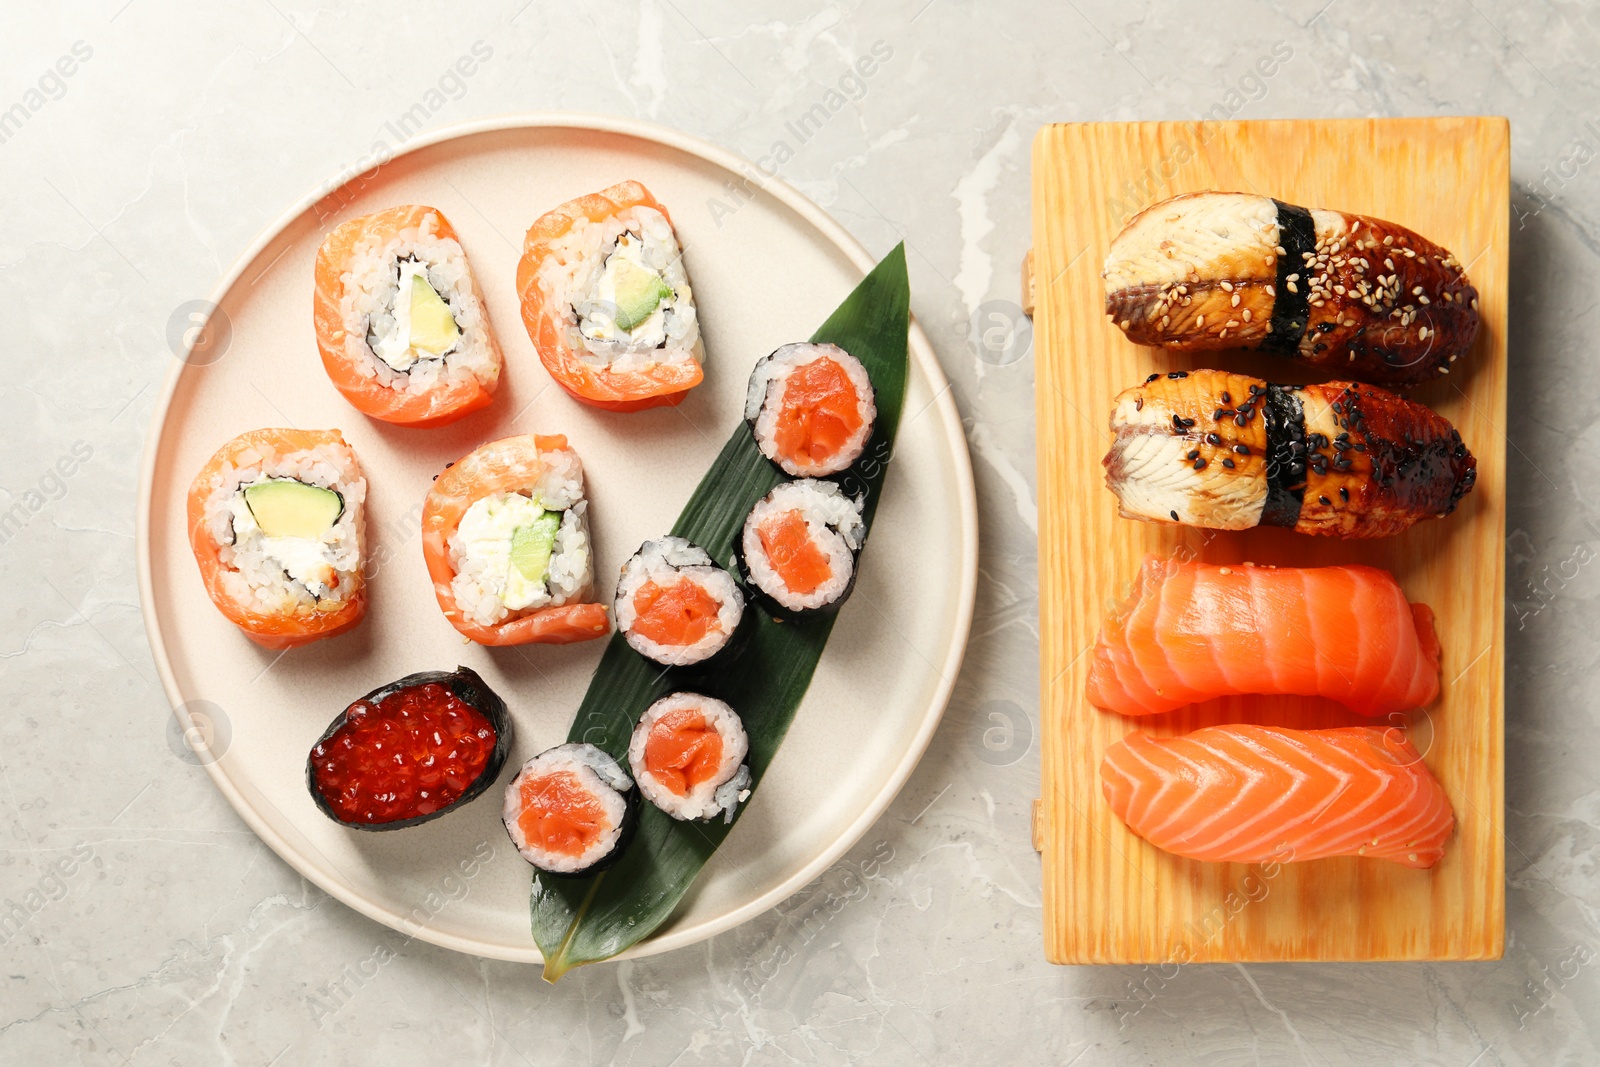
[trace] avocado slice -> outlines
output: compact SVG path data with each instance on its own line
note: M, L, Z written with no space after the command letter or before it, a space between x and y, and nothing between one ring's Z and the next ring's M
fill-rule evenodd
M461 334L448 305L428 282L422 273L413 274L410 298L410 339L412 347L435 356L443 355L456 345Z
M243 493L246 504L263 534L268 537L294 537L318 539L339 519L344 509L343 497L334 490L315 486L291 479L273 479L245 487Z
M623 330L631 331L651 315L664 299L671 297L674 291L656 271L638 265L627 259L618 258L613 278L617 310L616 325Z
M513 529L510 553L510 564L528 581L541 581L546 578L554 544L562 519L561 512L545 511L536 520Z

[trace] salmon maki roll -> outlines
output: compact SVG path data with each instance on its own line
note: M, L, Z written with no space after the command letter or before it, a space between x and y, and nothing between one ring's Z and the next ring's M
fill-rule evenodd
M591 743L569 743L547 750L527 761L505 790L502 821L518 852L539 871L559 876L575 876L597 873L612 865L625 849L636 828L640 804L634 784L615 759Z
M642 715L632 734L628 751L629 766L643 796L672 819L683 821L707 821L718 817L730 824L740 804L750 796L751 774L745 762L749 742L740 718L727 703L692 692L677 692L655 701Z
M1181 562L1147 559L1128 599L1106 618L1093 652L1086 695L1095 706L1130 715L1158 714L1223 695L1276 694L1325 697L1369 717L1412 710L1433 702L1439 691L1439 645L1428 606L1410 603L1390 573L1364 565L1299 568Z
M744 618L744 595L733 575L715 563L707 551L682 537L669 536L645 543L623 567L616 588L615 611L618 628L635 652L662 666L685 667L702 663L730 648Z
M679 403L702 378L703 351L694 299L679 243L665 208L640 183L629 181L566 203L540 217L527 232L516 282L525 326L552 378L576 400L602 409L625 412Z
M855 585L857 558L865 540L862 497L848 497L834 482L812 479L782 483L753 507L735 544L735 557L746 585L778 619L836 611L849 596Z
M1448 797L1411 743L1392 730L1363 727L1307 731L1229 724L1202 729L1181 737L1157 739L1137 732L1110 746L1101 765L1102 791L1115 814L1145 840L1173 854L1207 862L1276 863L1342 856L1384 859L1415 868L1430 868L1440 860L1456 823Z
M761 452L793 477L823 477L844 471L860 457L873 430L876 414L874 392L866 368L853 356L835 345L803 343L783 346L757 363L749 382L745 414Z
M315 268L315 329L324 369L338 390L358 410L381 421L413 427L439 427L489 405L499 381L503 356L489 324L488 312L457 235L444 215L435 208L407 204L348 221L329 234L318 252Z
M581 460L562 436L521 435L485 444L439 474L427 496L422 517L423 552L441 610L458 632L478 643L491 646L584 641L605 635L609 628L604 606L591 602L593 567Z
M252 640L269 649L286 649L345 632L359 624L367 610L363 575L366 481L355 453L336 430L261 429L241 434L220 448L196 476L188 493L187 514L190 543L208 594L217 608Z

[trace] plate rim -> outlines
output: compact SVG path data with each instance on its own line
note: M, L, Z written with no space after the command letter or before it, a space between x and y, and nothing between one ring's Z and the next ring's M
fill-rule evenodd
M978 516L970 453L949 382L914 314L908 327L908 354L935 394L931 403L949 442L958 497L961 564L954 630L937 670L939 681L910 743L878 792L836 839L785 880L748 903L694 925L643 939L611 960L641 958L694 944L736 927L790 898L853 847L888 809L920 761L948 706L966 649L974 612L978 561ZM401 142L380 161L351 174L348 163L281 212L240 252L205 298L214 310L265 248L315 205L390 162L434 145L487 133L525 129L562 129L613 134L678 150L744 178L759 174L758 187L792 211L828 241L865 275L877 261L856 239L820 207L777 176L768 175L742 156L702 139L659 124L614 115L562 110L506 113L446 125ZM428 943L481 958L538 965L544 958L532 941L524 949L422 926L331 880L255 809L213 758L200 764L233 810L276 856L336 900L374 921ZM141 454L136 516L135 549L142 623L163 690L175 717L183 703L156 614L149 534L156 461L173 397L189 363L175 352L152 413Z

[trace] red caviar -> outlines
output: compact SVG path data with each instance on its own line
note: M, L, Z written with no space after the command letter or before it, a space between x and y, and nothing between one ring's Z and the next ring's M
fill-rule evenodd
M377 824L413 819L439 811L457 800L484 772L497 740L495 728L485 715L460 699L447 685L427 682L389 695L375 703L359 699L347 709L344 724L312 750L316 790L339 819L348 823Z

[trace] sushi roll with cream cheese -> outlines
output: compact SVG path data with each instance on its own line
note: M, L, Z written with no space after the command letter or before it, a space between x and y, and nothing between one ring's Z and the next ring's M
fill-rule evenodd
M188 495L189 538L207 591L216 606L253 640L267 648L284 649L341 633L358 625L365 613L364 553L366 480L353 450L337 431L264 429L243 433L222 447L196 476Z
M735 553L745 581L775 616L784 617L836 611L854 588L857 557L865 538L861 498L849 497L834 483L810 478L781 484L755 505L744 522Z
M629 766L643 796L664 813L677 820L708 820L719 816L731 823L739 804L750 795L751 774L744 762L748 751L748 739L740 718L726 703L697 693L677 692L655 701L642 715L632 735L628 751Z
M715 563L705 550L681 537L669 536L645 543L623 567L618 582L614 607L617 626L633 649L662 666L687 666L702 663L729 647L744 617L743 593L733 576Z
M567 643L599 637L609 631L604 605L591 601L593 562L581 460L561 436L521 435L486 444L450 466L436 479L425 502L422 520L424 554L441 609L458 632L481 644Z
M597 873L613 863L628 843L638 820L638 792L617 761L594 745L571 742L552 748L526 761L506 789L501 819L519 854L541 871L561 876Z
M318 252L315 269L315 327L324 368L338 390L361 412L386 422L416 427L442 426L489 404L498 384L503 357L489 324L487 309L456 233L441 212L431 207L411 205L392 208L346 222L328 236Z
M527 233L516 280L524 322L544 364L557 383L578 401L608 410L629 411L679 403L702 378L703 349L695 303L680 245L666 210L641 183L629 181L560 205L537 220Z
M836 474L850 467L861 455L872 432L876 416L874 392L867 371L858 359L835 345L802 343L785 345L759 361L752 372L747 391L745 414L761 452L793 477L818 477Z

